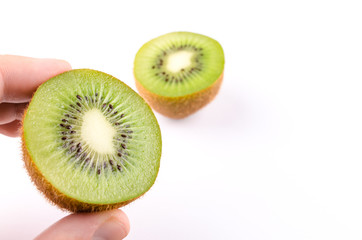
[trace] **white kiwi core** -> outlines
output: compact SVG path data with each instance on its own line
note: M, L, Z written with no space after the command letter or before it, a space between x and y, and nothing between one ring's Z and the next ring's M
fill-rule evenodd
M182 69L184 69L188 67L192 64L192 57L194 53L190 51L177 51L169 56L167 60L167 69L172 72L178 72Z
M115 151L113 143L113 139L116 133L116 130L111 124L105 117L100 110L96 109L91 109L84 114L81 129L81 136L84 141L95 151L101 154L113 154Z

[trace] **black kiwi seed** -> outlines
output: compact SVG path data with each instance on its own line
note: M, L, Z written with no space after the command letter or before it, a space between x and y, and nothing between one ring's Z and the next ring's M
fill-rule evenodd
M120 171L122 171L121 166L119 165L117 165L117 169Z
M81 107L81 105L78 101L76 104L80 107Z
M68 139L65 137L60 138L63 140L64 140Z
M81 101L82 99L80 95L75 96Z
M126 149L126 145L123 143L122 142L121 147L124 149Z

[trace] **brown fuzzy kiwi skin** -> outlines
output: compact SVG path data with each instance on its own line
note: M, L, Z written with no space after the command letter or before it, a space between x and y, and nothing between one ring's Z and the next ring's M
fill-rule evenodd
M151 105L153 109L162 114L166 116L171 118L178 119L184 118L194 113L206 105L213 100L219 91L223 78L223 72L219 77L212 85L207 88L197 92L183 96L177 97L169 97L161 96L151 92L144 87L136 78L135 80L137 89L142 97Z
M28 173L32 181L36 186L39 191L52 203L56 205L63 210L74 212L96 212L109 210L119 208L126 205L135 200L141 196L123 202L111 204L94 204L82 202L75 199L71 198L66 195L62 193L57 189L49 182L46 179L38 169L31 157L27 149L25 140L23 126L22 128L22 138L21 136L22 144L22 150L24 163ZM27 109L25 111L23 117L23 123L25 118Z

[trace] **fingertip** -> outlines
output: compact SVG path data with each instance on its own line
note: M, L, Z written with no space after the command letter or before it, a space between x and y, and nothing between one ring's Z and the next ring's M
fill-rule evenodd
M51 239L77 239L81 240L96 239L106 239L110 240L117 239L121 239L125 238L128 234L130 230L130 226L129 221L127 215L122 211L117 209L114 210L96 213L88 213L72 214L62 219L51 226L37 237L36 240Z
M102 239L113 240L124 239L128 234L130 230L129 222L127 217L117 215L111 217L100 225L93 234L92 239Z
M59 74L72 69L70 63L64 60L56 59L36 58L8 55L0 55L0 101L16 103L28 101L39 85L51 78Z
M57 72L63 72L68 71L72 69L72 67L70 63L66 61L61 59L46 58L42 59L39 60L44 61L44 62L50 64L52 69L56 69Z
M108 211L111 217L112 216L116 220L121 223L122 223L125 229L127 234L130 232L130 224L128 216L121 210L119 209L116 209Z
M68 62L64 60L58 60L62 63L60 64L65 68L63 69L69 70L73 69L72 68L71 64Z
M39 59L34 58L33 61L33 74L38 76L38 77L42 76L41 81L39 77L38 84L40 84L52 77L53 77L64 72L71 70L72 68L69 62L66 61L61 59L49 58L37 58Z

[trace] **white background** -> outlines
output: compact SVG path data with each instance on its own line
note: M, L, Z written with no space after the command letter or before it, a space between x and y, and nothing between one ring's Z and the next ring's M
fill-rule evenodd
M213 102L196 114L183 120L171 120L156 113L163 135L163 152L159 176L154 186L144 197L123 208L131 220L131 233L127 239L262 239L329 239L362 239L362 93L362 6L361 1L306 0L302 1L226 1L162 1L57 1L0 1L0 54L7 54L66 59L75 68L92 68L106 72L120 79L135 89L132 71L134 56L142 44L155 37L172 31L190 31L207 35L219 41L224 48L226 61L224 82L219 94ZM67 214L48 203L30 182L21 159L19 140L0 136L0 239L30 239Z

